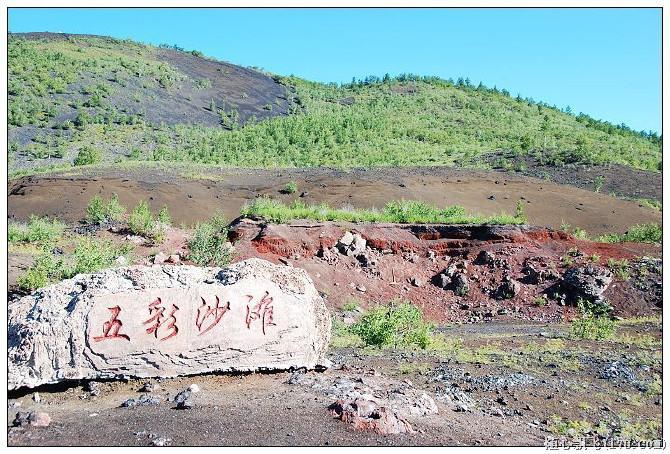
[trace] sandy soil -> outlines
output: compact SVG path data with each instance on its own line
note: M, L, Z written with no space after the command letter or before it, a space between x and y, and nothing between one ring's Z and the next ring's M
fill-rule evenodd
M248 170L244 169L209 171L199 180L174 175L179 171L157 168L129 170L107 169L80 174L77 170L50 175L25 177L8 181L8 217L24 220L31 214L49 215L73 223L83 219L85 206L96 193L106 198L117 192L121 203L132 208L140 199L148 200L151 208L157 211L164 205L168 206L175 222L190 225L209 218L214 211L219 210L230 220L237 218L241 206L259 196L265 195L289 202L299 199L307 203L328 203L331 207L382 208L386 202L403 198L419 200L440 206L459 204L474 214L493 215L503 211L514 213L518 199L524 201L524 211L530 224L558 229L565 223L584 229L590 234L623 233L630 227L640 223L661 222L661 213L633 202L569 186L559 185L543 180L495 172L468 171L445 168L386 168L342 170L328 169ZM290 180L298 184L298 193L283 194L282 189Z

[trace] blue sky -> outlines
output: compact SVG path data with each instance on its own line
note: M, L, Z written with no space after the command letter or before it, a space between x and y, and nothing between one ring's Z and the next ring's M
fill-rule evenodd
M616 124L625 123L634 129L661 132L661 9L277 9L24 9L10 8L8 29L12 32L41 31L100 34L157 44L166 43L199 50L210 56L245 66L258 66L280 75L294 75L315 81L345 82L371 75L410 73L448 78L469 77L475 84L479 82L564 108L569 105L575 113L581 112Z

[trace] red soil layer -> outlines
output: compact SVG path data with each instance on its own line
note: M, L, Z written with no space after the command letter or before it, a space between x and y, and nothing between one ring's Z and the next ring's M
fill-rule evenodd
M544 321L569 319L577 313L569 304L571 295L567 295L568 306L562 306L550 298L547 305L540 307L535 302L540 294L551 296L560 290L560 277L570 268L589 263L605 266L609 259L634 261L643 255L660 256L660 247L634 243L606 244L579 240L566 233L544 228L521 226L458 226L332 223L303 222L286 225L274 225L247 219L240 219L232 224L230 236L237 250L236 261L254 257L306 269L332 308L340 308L351 301L364 307L386 303L395 299L409 300L420 306L429 317L442 323L475 318L510 317ZM661 312L659 297L637 289L633 278L625 281L616 277L603 296L614 308L614 314L622 316L645 315ZM436 277L451 264L461 266L464 262L470 285L468 294L461 297L434 284ZM368 242L366 254L374 264L366 267L356 258L331 250L346 231L359 234ZM521 289L513 298L497 299L491 296L502 282L506 274L521 283ZM554 269L559 279L534 284L523 271L528 263L545 270ZM498 265L482 264L476 259L481 251L491 251L500 261ZM565 267L562 258L567 256L573 263ZM319 250L326 250L325 257L319 257ZM660 282L660 276L652 276Z

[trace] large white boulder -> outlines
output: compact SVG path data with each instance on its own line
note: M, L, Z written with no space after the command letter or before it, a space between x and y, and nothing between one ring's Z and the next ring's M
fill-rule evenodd
M249 259L224 269L181 266L128 267L105 270L95 274L81 275L41 289L11 304L8 310L8 390L67 380L132 377L168 377L219 371L247 371L304 367L311 368L326 364L325 354L330 340L331 326L330 315L307 272L299 268L278 266L259 259Z

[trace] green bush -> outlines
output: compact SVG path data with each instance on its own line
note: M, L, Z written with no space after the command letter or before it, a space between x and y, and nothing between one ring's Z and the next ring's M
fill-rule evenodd
M128 225L131 231L135 234L150 238L154 237L156 232L155 229L155 221L153 216L146 201L140 201L131 213Z
M377 306L361 318L360 322L352 325L352 332L358 335L366 345L370 345L378 347L389 346L418 347L424 349L430 344L431 336L435 326L425 322L420 308L407 301L395 307L393 303L387 306Z
M132 249L132 245L126 244L116 248L109 240L101 241L95 240L90 237L86 236L77 241L73 254L74 260L74 267L67 273L71 276L81 273L92 273L107 268L115 266L115 259L121 256L127 256Z
M572 336L577 338L586 339L605 340L612 336L616 326L616 322L607 315L611 310L611 306L594 303L584 300L578 300L578 306L580 313L580 317L574 320L571 325Z
M31 215L28 224L19 224L13 223L8 225L8 241L12 243L25 242L55 242L61 239L64 230L66 225L56 219L50 221L48 217L40 217L35 215Z
M107 220L107 215L104 201L101 196L96 195L91 198L85 210L86 216L86 221L91 224L104 224Z
M37 257L34 265L23 275L18 278L18 284L22 289L33 290L71 277L80 273L92 273L115 265L115 259L121 255L127 258L133 246L128 244L116 247L109 241L99 241L87 236L77 240L72 256L67 261L65 257L54 260L51 243L45 244ZM67 267L66 261L71 262L73 266Z
M188 242L189 251L188 260L195 262L198 266L206 266L210 265L219 266L225 266L230 263L232 256L232 252L226 244L228 235L227 224L224 217L219 213L215 213L207 222L201 223L196 226L194 234Z
M159 211L158 216L158 221L166 226L171 226L171 217L167 205L166 205Z
M614 234L604 235L598 238L599 242L613 243L622 242L656 243L660 243L662 239L662 228L660 225L651 223L651 224L638 225L629 229L625 234L621 235Z
M49 244L45 244L40 253L36 258L34 265L28 269L26 273L18 278L17 282L20 288L28 290L32 290L43 287L51 283L59 281L65 277L67 273L64 267L64 260L61 258L55 262L52 252L52 246Z
M288 206L277 200L263 197L255 199L251 204L246 204L241 210L242 216L258 216L269 222L283 223L293 219L312 219L322 221L376 222L403 223L484 224L517 224L525 222L504 212L496 216L488 217L468 215L463 207L457 205L449 206L442 210L436 207L418 201L404 200L389 202L382 211L374 210L340 210L332 209L325 203L309 206L298 200Z
M114 221L119 221L126 212L127 210L125 206L119 203L117 194L113 193L110 198L110 200L107 205L106 214L108 218Z
M289 194L293 194L297 192L298 191L298 187L296 182L292 181L285 185L283 192Z
M81 148L77 156L74 161L74 166L80 166L94 164L99 163L101 159L101 154L99 150L86 146Z

